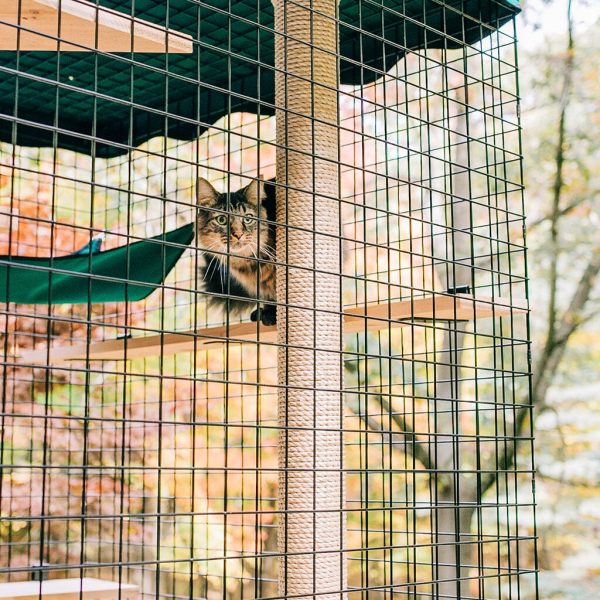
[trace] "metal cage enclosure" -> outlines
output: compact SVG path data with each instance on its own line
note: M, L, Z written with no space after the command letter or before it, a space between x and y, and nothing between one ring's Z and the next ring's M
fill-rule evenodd
M517 0L11 0L0 7L0 299L2 303L2 395L0 439L0 598L133 599L364 598L537 599L535 514L526 259L515 16Z

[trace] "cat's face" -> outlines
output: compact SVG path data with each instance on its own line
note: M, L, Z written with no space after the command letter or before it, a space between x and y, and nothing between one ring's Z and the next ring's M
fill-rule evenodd
M262 179L256 180L243 189L230 193L219 194L207 180L200 178L197 183L197 201L198 205L197 236L198 247L203 251L235 255L239 257L257 257L261 251L271 253L268 225L259 219L266 220L266 212L261 202L264 197L264 184Z

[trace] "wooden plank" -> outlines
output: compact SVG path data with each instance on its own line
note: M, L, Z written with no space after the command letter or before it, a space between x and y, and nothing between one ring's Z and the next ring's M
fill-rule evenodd
M276 339L276 327L258 325L260 333L257 337L257 324L252 322L231 324L228 330L224 325L203 329L196 332L168 333L123 339L123 338L95 342L89 346L82 344L23 352L21 356L25 361L37 364L54 364L72 360L85 360L89 353L90 360L119 360L144 357L174 354L180 352L205 349L216 345L221 346L228 339L232 342L247 342L274 343Z
M353 324L364 325L364 317L397 321L414 320L458 320L467 321L495 316L509 316L511 312L511 307L508 302L502 299L493 299L489 297L476 297L466 294L452 295L436 294L423 297L388 303L371 304L366 306L360 306L346 310L344 314L359 317L358 322L354 319L346 320L345 332L359 331L353 328ZM521 312L527 308L525 303L513 301L512 311ZM376 321L369 324L377 328L387 327L387 322Z
M32 581L5 583L0 583L0 599L29 600L36 600L40 598L47 600L139 600L138 587L135 585L92 578L70 578L68 579L53 579L40 582Z
M225 326L217 326L190 332L157 334L149 336L107 340L85 345L59 346L24 352L20 356L25 362L35 364L58 364L66 361L81 360L117 360L174 354L180 352L206 349L215 346L221 346L226 342L273 344L277 341L276 326L264 326L249 321ZM458 295L436 294L414 299L358 306L344 311L344 333L356 333L405 326L419 320L459 320L464 321L494 317L509 316L514 313L524 313L527 309L527 302L522 300L513 300L511 304L503 299L462 294Z
M126 14L100 6L86 0L1 0L0 5L0 50L47 51L91 51L95 49L108 52L188 53L193 51L192 36L162 27L145 20L134 18ZM18 36L18 26L22 27Z

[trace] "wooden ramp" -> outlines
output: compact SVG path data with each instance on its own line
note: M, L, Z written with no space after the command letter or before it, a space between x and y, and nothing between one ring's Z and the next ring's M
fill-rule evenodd
M0 599L21 600L36 600L40 599L47 600L139 600L139 593L136 585L91 578L70 578L68 579L55 579L43 581L31 581L7 583L0 583Z
M192 36L164 28L145 20L134 18L126 14L100 6L86 0L1 0L0 5L0 50L45 51L78 51L83 52L97 50L108 52L188 53L193 51Z
M180 352L200 350L231 343L274 344L277 338L277 326L267 326L251 322L244 322L179 333L167 333L138 337L112 339L93 343L68 346L55 346L21 353L21 357L25 362L33 364L55 364L77 360L120 360L174 354ZM348 309L343 313L345 333L358 333L410 325L421 320L464 321L495 317L504 317L527 311L527 303L523 300L513 300L511 305L506 299L486 297L476 297L466 294L451 295L445 294L436 294L420 298L361 306Z

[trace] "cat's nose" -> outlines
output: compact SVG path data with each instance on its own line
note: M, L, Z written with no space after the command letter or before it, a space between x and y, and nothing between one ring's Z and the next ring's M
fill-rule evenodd
M232 237L233 237L238 240L242 238L243 233L242 231L234 230L233 229L231 233Z

